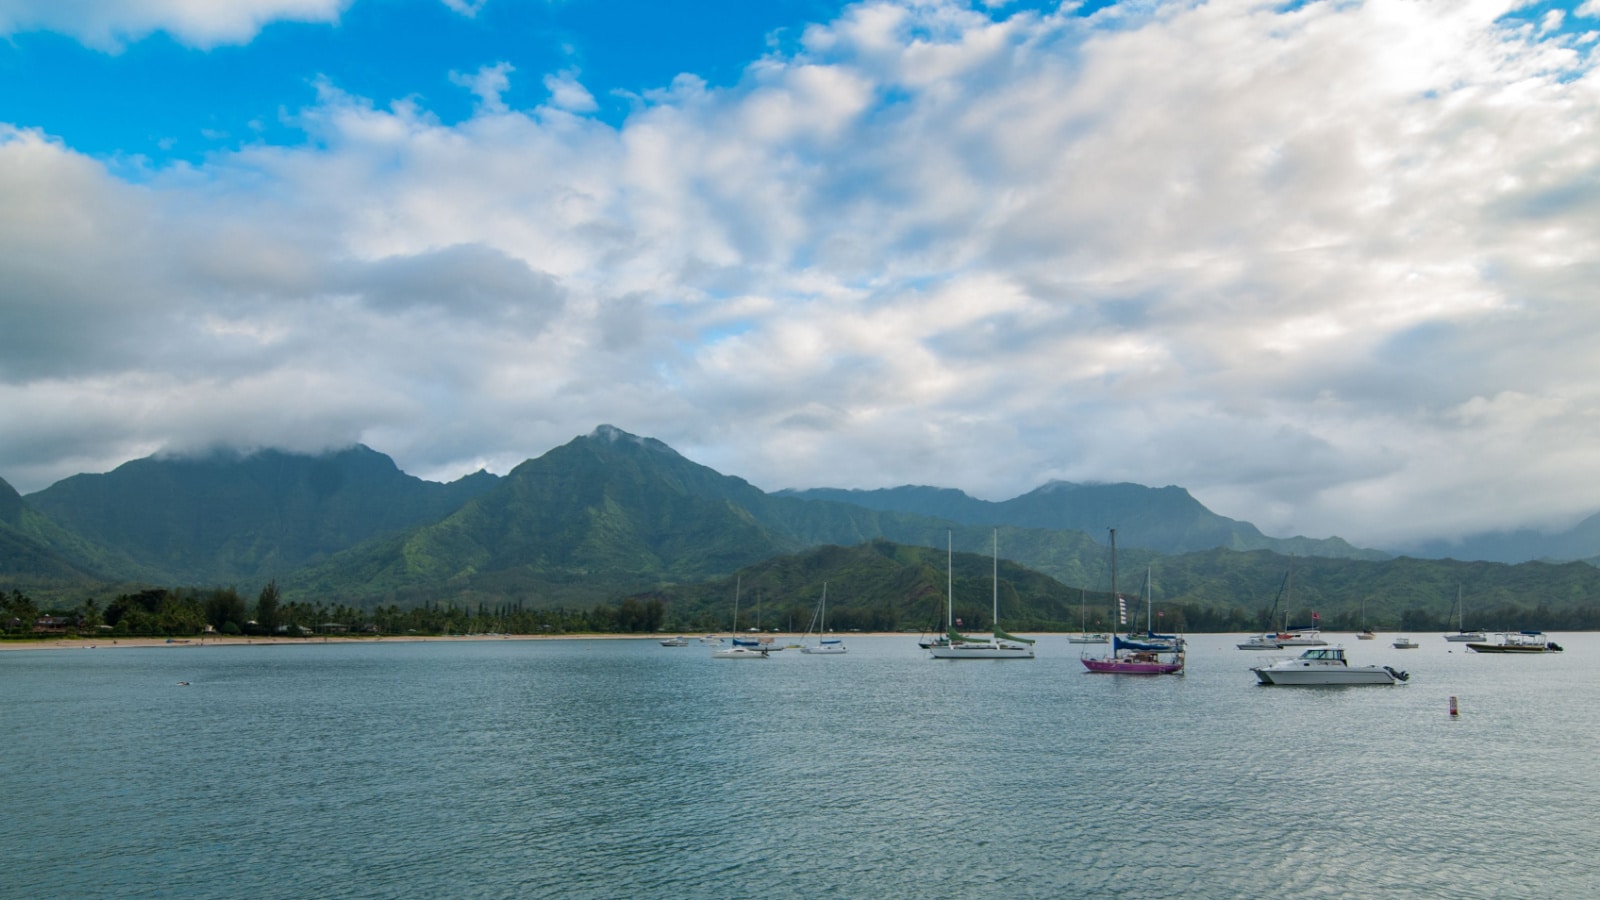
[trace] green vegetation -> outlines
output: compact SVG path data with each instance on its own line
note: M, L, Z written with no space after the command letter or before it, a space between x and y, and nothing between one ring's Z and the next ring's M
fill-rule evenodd
M735 584L744 585L740 626L791 629L808 621L824 582L830 583L830 623L839 630L921 630L942 622L946 536L956 549L956 615L971 629L990 624L989 550L997 527L1001 555L1000 618L1009 630L1077 630L1082 606L1089 628L1110 628L1110 559L1103 535L1068 527L1092 521L1118 522L1122 594L1137 595L1149 567L1159 629L1243 631L1263 629L1293 558L1295 576L1278 615L1332 629L1442 630L1459 587L1465 590L1469 626L1488 629L1600 627L1600 569L1586 564L1500 564L1384 557L1335 541L1267 540L1250 526L1213 515L1178 487L1052 485L1005 503L985 503L956 492L911 487L887 492L772 494L689 461L659 442L602 427L496 478L482 473L445 486L406 477L387 457L364 448L312 457L276 453L135 461L105 476L77 476L24 499L0 481L0 590L32 596L36 607L78 613L90 597L111 597L94 624L158 634L346 627L402 631L686 631L730 628ZM264 585L254 604L231 588L204 585Z
M39 638L53 634L78 635L190 637L202 634L209 624L217 634L304 637L332 633L361 635L521 634L654 633L662 628L663 610L659 602L626 599L616 606L602 604L586 609L524 609L510 604L472 608L450 604L432 604L406 609L391 605L362 610L344 606L279 601L275 586L268 584L259 597L252 613L234 590L156 589L117 596L102 613L92 598L72 609L40 609L32 598L18 591L0 595L0 631L11 638ZM71 628L43 634L35 631L34 624L42 616L71 619Z

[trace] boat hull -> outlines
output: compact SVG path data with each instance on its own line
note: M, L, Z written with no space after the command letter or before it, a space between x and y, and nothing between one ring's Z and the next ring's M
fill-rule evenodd
M1443 636L1445 640L1451 642L1482 642L1486 640L1486 634L1479 632L1477 633L1470 633L1448 634Z
M1549 645L1516 645L1480 643L1468 643L1468 649L1478 653L1523 654L1530 654L1560 652L1559 648Z
M1182 661L1166 662L1156 662L1109 659L1081 658L1081 661L1090 672L1106 674L1154 675L1181 674L1183 670Z
M1083 635L1069 635L1068 640L1070 643L1081 644L1104 644L1109 642L1108 636L1101 634L1093 634Z
M936 659L1034 659L1034 651L1030 648L1021 648L1005 646L983 645L974 646L957 644L952 646L930 648L930 655Z
M1261 684L1279 686L1336 686L1359 685L1393 685L1401 681L1394 672L1386 667L1371 666L1367 667L1349 667L1338 670L1330 669L1323 670L1316 667L1297 669L1275 669L1271 667L1252 668Z
M766 659L770 658L767 652L760 650L754 650L742 647L737 647L730 649L714 650L710 656L714 659Z

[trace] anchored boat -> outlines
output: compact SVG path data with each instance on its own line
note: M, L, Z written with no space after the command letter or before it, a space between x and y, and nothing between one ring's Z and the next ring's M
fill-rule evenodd
M1350 666L1342 646L1309 648L1299 657L1252 668L1260 683L1266 685L1301 686L1358 685L1390 685L1409 680L1409 674L1386 666Z
M1476 653L1535 653L1562 652L1563 648L1558 644L1548 640L1543 633L1537 630L1526 630L1515 633L1501 633L1499 643L1468 642L1467 647Z

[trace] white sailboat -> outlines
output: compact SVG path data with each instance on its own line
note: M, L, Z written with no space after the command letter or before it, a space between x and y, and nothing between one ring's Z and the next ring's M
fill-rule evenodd
M1292 576L1293 556L1291 555L1289 568L1283 588L1285 624L1284 629L1278 636L1279 646L1283 648L1294 647L1318 647L1327 645L1327 641L1322 638L1317 613L1312 611L1313 624L1309 626L1297 625L1292 627L1289 623L1289 607L1292 590Z
M731 645L725 648L721 647L712 651L711 655L712 659L766 659L770 657L765 649L750 645L754 642L742 642L738 636L737 619L741 581L736 578L736 592L733 616L733 636Z
M951 537L947 531L947 590L948 594L947 621L948 645L931 647L930 655L936 659L1034 659L1033 640L1008 635L998 625L998 538L996 529L994 535L993 606L991 636L987 638L973 638L956 632L953 622L953 586Z
M1084 591L1080 588L1080 609L1081 629L1079 634L1067 636L1069 643L1086 644L1101 644L1109 642L1109 636L1104 633L1088 633L1086 626L1086 616L1084 602Z
M812 655L832 655L843 654L847 652L847 648L841 639L820 637L826 633L826 605L827 585L824 581L821 600L817 611L814 615L813 622L817 627L820 640L818 645L813 646L805 642L811 631L809 624L806 632L801 639L801 653Z
M1458 633L1444 635L1445 640L1451 642L1484 642L1487 638L1485 633L1481 631L1468 631L1464 629L1464 611L1461 586L1458 585L1457 609L1458 613Z

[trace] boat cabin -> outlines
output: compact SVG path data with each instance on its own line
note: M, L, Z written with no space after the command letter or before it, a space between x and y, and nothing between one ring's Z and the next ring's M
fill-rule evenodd
M1325 664L1348 665L1343 647L1320 647L1306 650L1298 659L1308 662L1317 662Z

